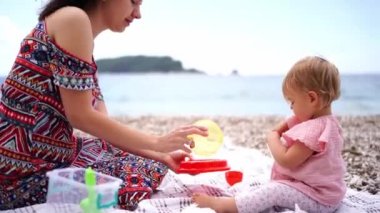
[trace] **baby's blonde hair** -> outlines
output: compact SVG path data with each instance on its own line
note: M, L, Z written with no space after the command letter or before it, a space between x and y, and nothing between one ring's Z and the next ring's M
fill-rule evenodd
M311 56L304 58L295 63L286 76L283 81L282 90L285 97L286 97L286 92L290 89L298 89L306 91L313 91L320 95L320 96L326 105L330 105L332 101L338 99L340 95L340 79L339 72L336 66L327 60L320 57L314 56Z

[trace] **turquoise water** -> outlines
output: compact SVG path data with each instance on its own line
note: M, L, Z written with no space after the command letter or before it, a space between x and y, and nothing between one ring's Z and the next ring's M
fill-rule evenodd
M234 115L238 116L261 115L289 115L291 112L282 95L281 88L282 76L252 76L248 77L236 76L215 76L184 74L100 74L99 79L110 115L128 114L133 116L149 114L156 115ZM340 99L334 103L333 108L334 113L340 115L367 115L380 114L380 74L378 75L348 75L342 76L342 94Z

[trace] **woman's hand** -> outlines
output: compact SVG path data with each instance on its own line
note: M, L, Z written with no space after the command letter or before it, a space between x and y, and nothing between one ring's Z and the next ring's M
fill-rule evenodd
M185 158L189 158L191 157L190 154L181 150L179 150L177 151L172 152L165 154L165 155L162 160L163 163L169 167L169 169L170 169L175 172L178 170L180 163L180 162L185 160Z
M188 126L187 126L176 129L168 134L160 137L158 138L158 142L157 147L158 145L158 151L166 153L178 150L181 150L187 153L191 153L191 148L193 145L193 141L186 136L190 135L195 134L203 136L207 136L208 135L207 130L207 128L199 126L192 125Z

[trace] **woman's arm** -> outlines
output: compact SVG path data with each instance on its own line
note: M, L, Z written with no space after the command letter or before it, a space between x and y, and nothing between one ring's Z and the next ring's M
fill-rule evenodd
M106 107L106 105L104 101L105 100L96 100L95 109L100 112L104 114L104 115L108 115L108 111Z
M60 92L65 111L66 116L73 127L97 137L104 139L123 150L127 150L135 152L140 149L146 149L161 150L157 143L158 143L158 138L151 135L148 135L136 130L134 130L117 121L110 118L106 115L94 109L91 104L92 100L92 94L90 90L82 91L60 88Z
M194 126L191 126L180 128L166 135L159 137L148 134L145 133L136 129L133 129L97 111L91 106L92 96L91 91L79 91L68 89L60 88L61 96L65 111L66 116L73 127L97 137L104 139L123 150L127 150L136 153L141 153L141 149L146 149L163 152L169 152L180 149L190 153L190 148L186 145L188 142L187 135L196 134L207 135L206 129Z
M178 151L169 153L163 153L145 149L140 149L142 150L138 150L134 153L140 156L152 159L163 163L168 166L171 170L175 171L178 169L180 162L186 158L186 157L190 157L190 154L183 152ZM106 106L104 101L98 100L95 106L96 110L106 115L108 114L107 111Z

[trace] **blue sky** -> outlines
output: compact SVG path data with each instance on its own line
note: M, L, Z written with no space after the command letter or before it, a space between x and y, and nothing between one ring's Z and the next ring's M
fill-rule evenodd
M320 0L316 1L306 0L220 0L216 1L206 0L144 0L142 7L142 20L137 20L123 33L114 33L106 31L95 40L95 59L128 55L167 55L182 61L185 68L194 68L206 71L211 74L228 74L235 69L244 75L284 74L295 61L307 55L320 55L326 57L336 64L342 73L380 73L380 0ZM0 0L0 75L7 75L17 53L20 41L36 24L38 9L44 2L40 0L14 0L10 1Z

